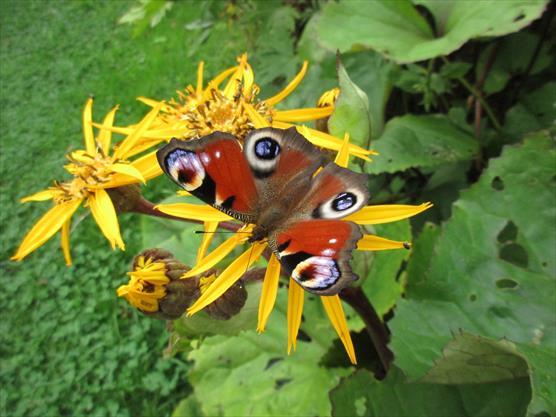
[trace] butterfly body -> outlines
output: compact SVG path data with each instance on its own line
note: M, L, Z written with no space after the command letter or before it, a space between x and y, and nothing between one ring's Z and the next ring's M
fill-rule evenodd
M367 176L324 162L324 155L293 128L285 130L266 128L252 131L246 138L242 149L237 139L227 133L217 132L202 138L185 142L173 140L156 153L161 167L176 183L199 198L240 221L255 225L249 241L266 241L280 261L283 268L306 290L321 295L335 294L356 278L349 265L351 254L361 236L358 226L353 223L339 220L365 205L369 197L366 185Z

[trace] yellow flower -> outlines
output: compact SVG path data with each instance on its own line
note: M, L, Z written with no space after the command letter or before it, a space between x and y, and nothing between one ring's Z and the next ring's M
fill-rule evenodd
M334 106L335 102L338 97L340 93L340 89L338 88L334 88L332 89L327 91L322 94L317 103L317 106L320 107Z
M70 181L56 182L49 188L22 199L21 202L53 200L54 205L31 229L26 235L12 259L20 261L51 238L57 231L61 230L61 245L67 265L71 265L69 238L71 217L81 204L89 208L97 224L114 249L117 245L122 251L125 247L121 236L116 211L107 190L148 180L160 174L160 169L157 162L155 153L148 154L132 162L128 160L138 141L155 120L161 105L157 105L129 133L127 137L116 145L111 156L110 152L112 135L109 129L113 124L117 106L106 115L102 125L103 128L95 140L92 123L92 111L93 99L88 99L83 114L83 129L86 149L73 151L67 156L69 163L64 167L73 177Z
M131 277L128 284L120 286L117 291L117 295L126 299L133 306L142 311L155 313L159 311L159 300L166 296L166 290L165 286L171 281L166 275L166 268L164 262L154 262L150 257L138 256L135 264L134 271L127 273Z
M188 309L188 315L193 314L201 310L224 294L261 255L266 247L265 242L254 242L251 247L242 254L227 267L202 294L198 300ZM429 202L417 206L405 205L386 205L368 206L343 219L363 225L381 224L411 217L431 207ZM258 332L264 331L267 321L275 303L280 272L280 264L275 255L271 255L265 274L259 306ZM254 225L245 225L238 232L207 255L198 257L196 266L181 277L189 278L208 270L218 263L240 244L247 242ZM339 295L320 297L333 326L342 341L352 363L356 363L355 353ZM304 290L290 277L287 314L288 332L288 352L295 348L303 310ZM184 218L204 221L205 223L231 220L229 216L207 205L185 204L172 204L157 207L163 212ZM391 240L373 235L364 235L357 243L357 250L370 251L408 248L408 243ZM349 155L349 138L347 134L334 162L341 166L347 166Z
M254 74L245 54L238 58L238 65L225 70L205 85L203 81L204 62L200 62L197 73L197 87L190 85L183 91L178 91L178 99L164 103L143 97L138 99L150 106L161 106L160 115L150 129L146 131L134 152L138 153L162 141L176 137L186 140L191 138L204 136L216 131L228 132L242 140L251 129L269 125L284 129L290 127L295 123L321 119L330 116L334 109L332 104L322 107L283 110L279 110L274 107L289 95L299 85L307 70L308 65L305 61L300 71L282 91L272 97L262 100L258 98L259 88L255 83ZM338 151L342 144L342 140L322 132L305 127L296 126L307 139L320 147ZM368 160L372 152L350 143L349 154ZM110 129L116 133L129 134L134 127L114 127ZM227 78L228 80L222 88L220 86Z

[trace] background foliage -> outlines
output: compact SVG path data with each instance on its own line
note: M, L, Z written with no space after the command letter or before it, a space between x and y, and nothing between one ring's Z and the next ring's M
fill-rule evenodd
M556 415L556 229L556 154L554 143L556 108L554 6L542 1L512 2L439 2L422 0L390 2L218 1L196 2L141 1L85 2L4 1L1 16L1 104L2 146L0 173L2 227L1 352L2 356L0 410L1 415L243 415L471 415ZM304 59L310 60L309 74L284 107L313 106L322 90L340 85L342 92L329 129L341 137L347 128L354 140L381 153L363 169L371 174L372 204L434 202L435 208L417 218L368 230L399 240L414 240L414 249L355 258L363 290L390 328L395 362L386 379L378 382L372 374L374 355L359 318L347 311L361 367L350 367L317 299L308 298L297 353L288 357L285 352L285 291L280 291L277 307L263 336L253 332L258 285L250 285L247 307L224 326L207 326L207 317L178 321L170 338L163 323L142 317L114 296L133 254L145 247L166 246L187 256L196 245L181 223L121 216L127 252L110 252L91 218L84 218L74 227L74 267L67 269L54 240L21 264L8 261L26 229L48 208L44 205L20 205L17 199L45 187L62 173L63 153L81 144L81 108L89 94L95 94L95 115L103 114L115 103L121 104L117 124L134 123L146 110L134 97L168 98L192 81L198 60L204 59L209 76L231 65L242 51L248 51L263 97L271 96L295 74ZM174 187L162 178L149 183L144 193L155 202L174 193ZM336 50L340 50L343 66L336 72Z

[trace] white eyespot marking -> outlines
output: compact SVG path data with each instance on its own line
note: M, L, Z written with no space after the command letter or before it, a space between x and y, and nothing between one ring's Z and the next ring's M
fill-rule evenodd
M330 240L329 238L329 243L332 244L333 244L337 243L337 239L335 238L331 238Z
M281 137L273 132L266 130L262 130L262 131L251 133L247 139L244 146L244 152L249 164L255 173L255 175L261 176L263 177L272 173L277 165L282 148L282 141Z
M330 248L327 248L321 251L321 253L322 256L330 257L333 256L336 252L335 250Z
M166 163L167 169L173 179L187 191L192 191L201 186L205 177L205 171L200 159L194 152L181 149L177 149L166 156Z
M221 152L217 150L214 154L215 158L220 159L221 155Z
M318 208L317 217L322 218L328 218L332 219L337 218L341 218L353 213L361 208L366 202L366 196L362 191L354 187L351 187L320 204Z
M292 272L291 277L303 287L308 289L319 290L327 289L333 285L339 280L341 275L337 264L335 260L329 257L319 256L313 256L299 263Z

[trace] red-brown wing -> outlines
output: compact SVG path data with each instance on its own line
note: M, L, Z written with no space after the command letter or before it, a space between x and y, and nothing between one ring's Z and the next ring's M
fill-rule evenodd
M310 292L321 295L331 295L336 294L351 282L359 278L352 271L349 264L352 250L356 247L356 243L362 236L358 226L354 223L336 220L319 219L298 222L270 237L269 244L277 255L283 268L305 289Z
M253 175L243 154L241 147L234 136L221 132L217 132L199 139L184 141L174 139L157 152L157 158L162 169L176 183L195 196L218 209L246 223L253 222L255 218L254 211L258 201L258 194Z
M304 196L297 207L297 211L305 217L317 219L339 219L355 212L363 207L367 204L369 197L369 193L367 187L368 175L357 173L345 168L340 167L334 163L329 163L320 171L316 174L312 180L310 189Z
M251 131L245 139L243 153L256 179L257 186L262 197L269 200L262 203L269 203L278 197L288 199L294 198L307 192L310 186L312 176L322 163L323 154L294 128L286 129L264 128Z

